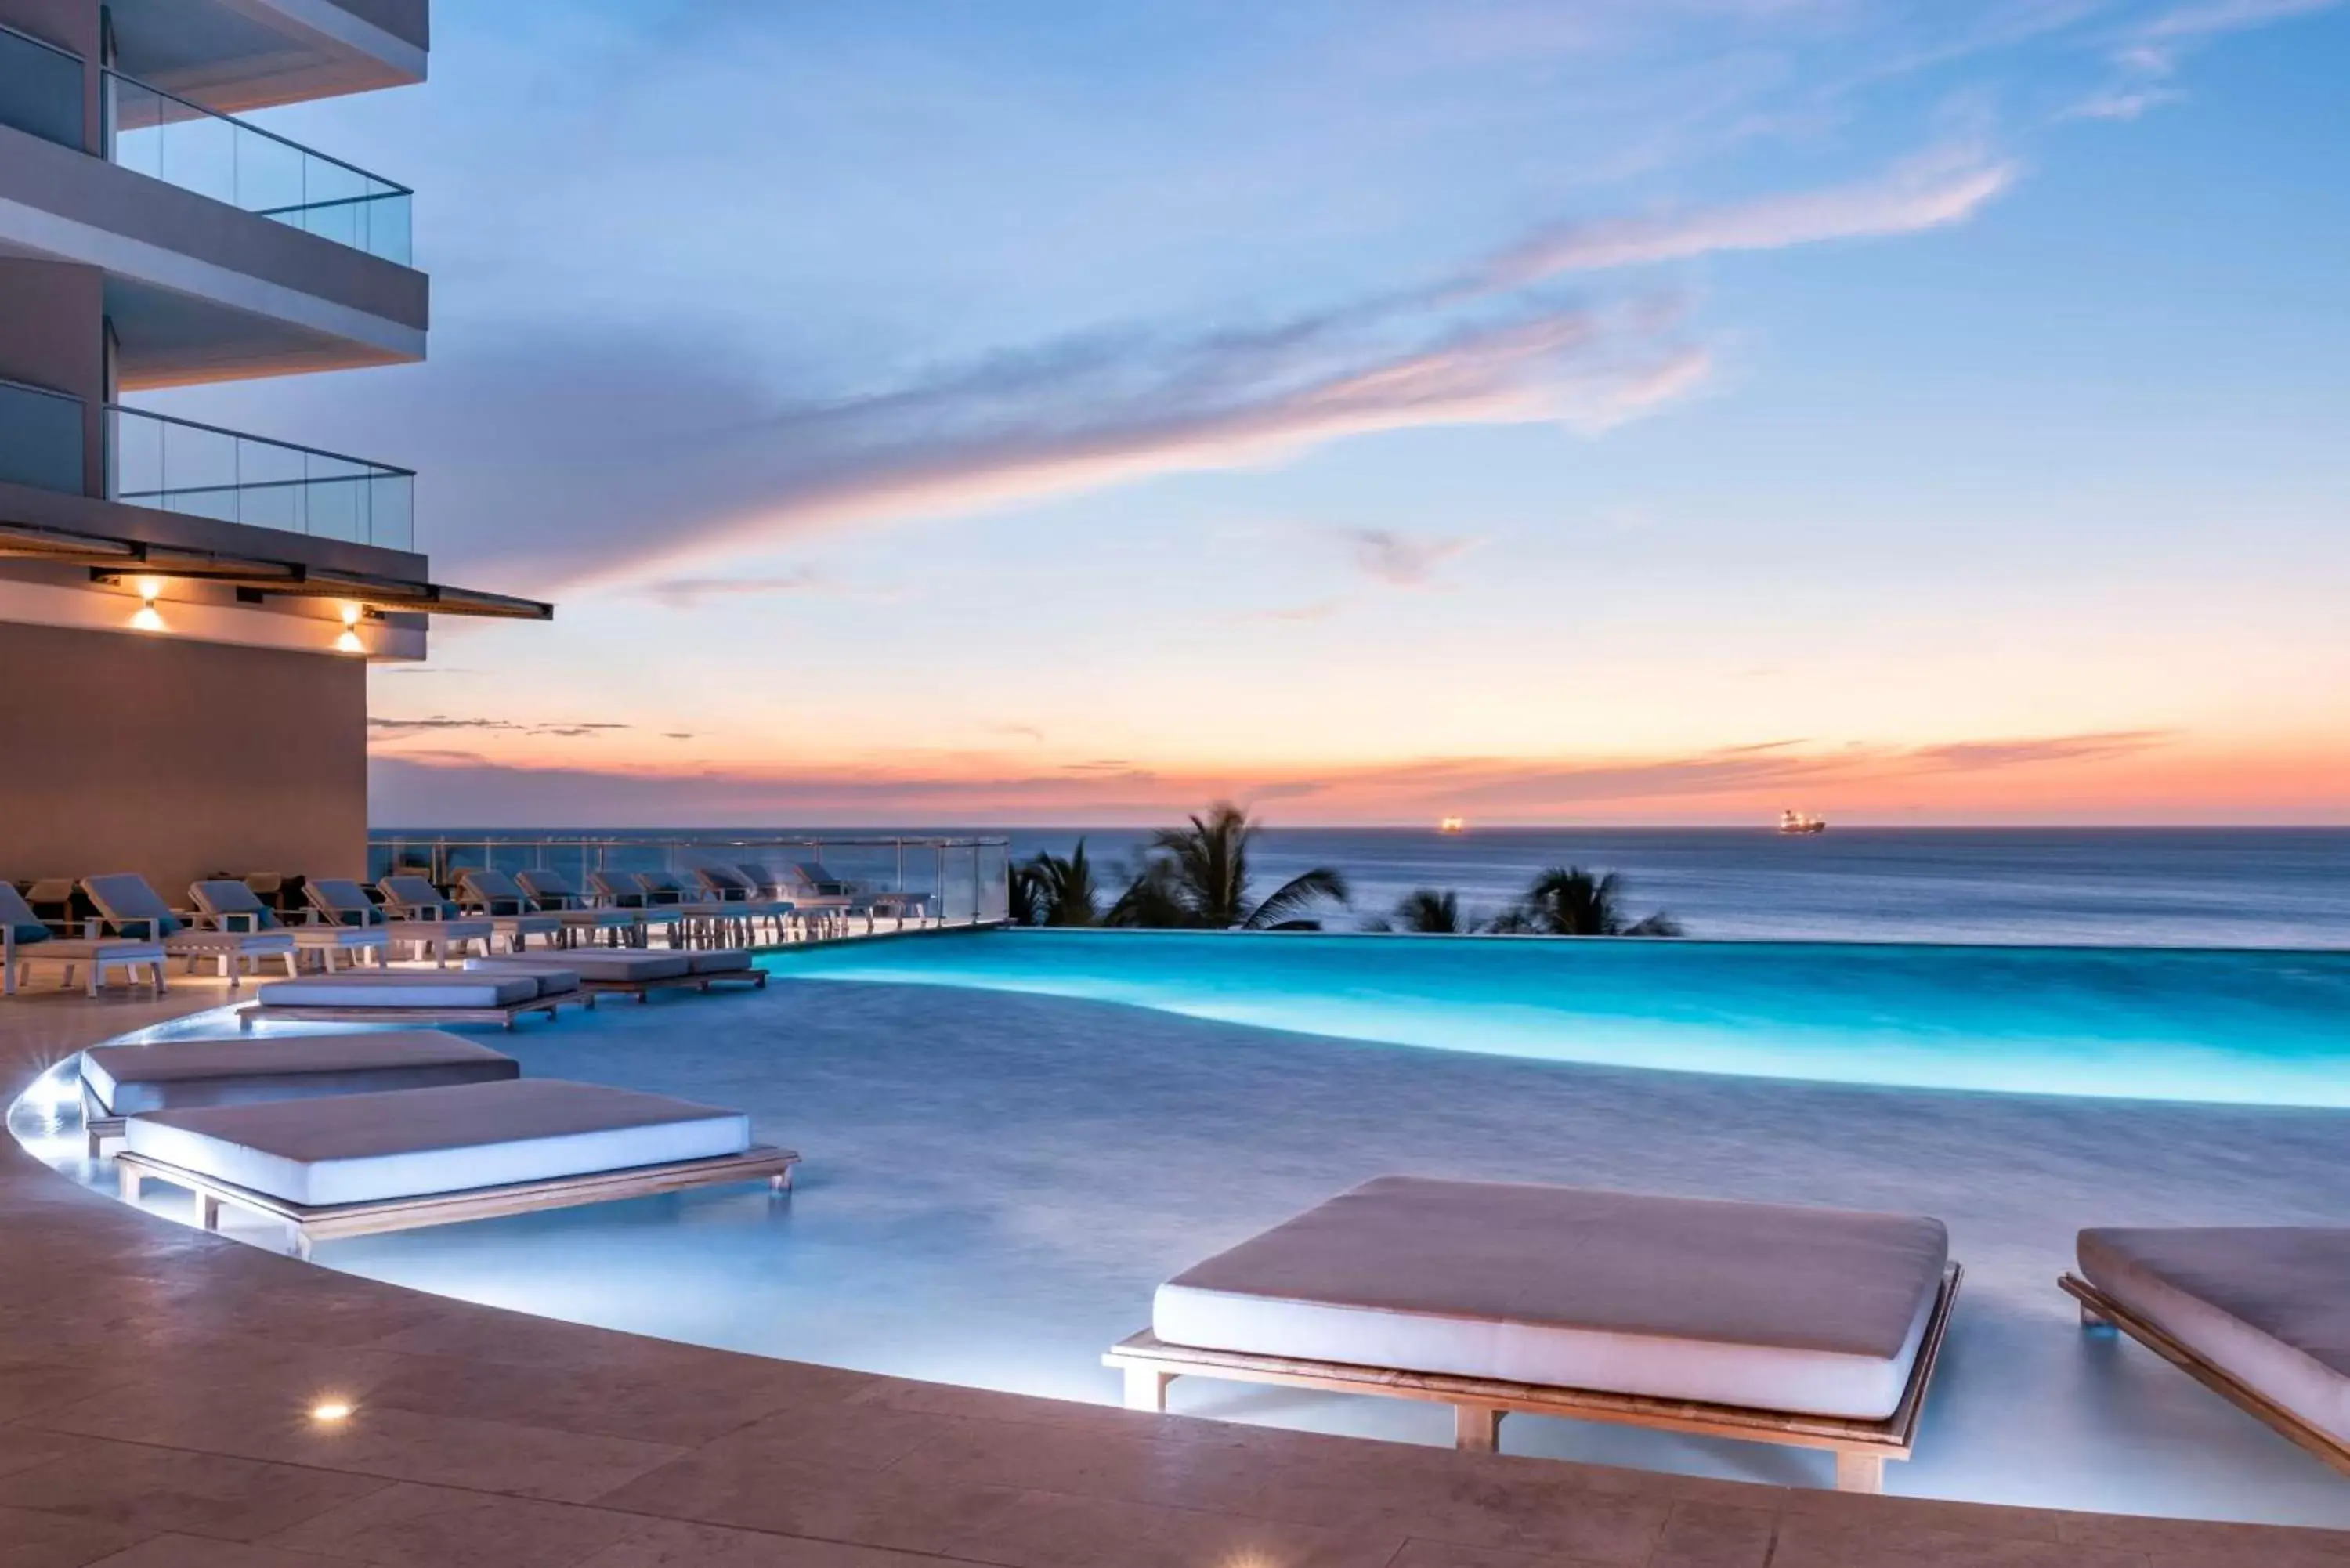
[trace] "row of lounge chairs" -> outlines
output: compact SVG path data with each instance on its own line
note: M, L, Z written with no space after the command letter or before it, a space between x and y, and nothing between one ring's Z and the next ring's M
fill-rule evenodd
M458 872L459 898L448 898L421 874L393 873L380 879L375 898L352 878L317 877L303 882L307 920L287 920L244 881L219 877L192 884L188 910L174 910L139 876L115 873L63 885L63 895L78 890L98 914L77 931L70 921L43 920L13 886L0 882L0 994L13 994L26 966L39 962L62 969L68 987L81 974L91 995L116 976L165 988L164 960L213 961L234 986L259 965L282 962L292 979L308 956L324 973L401 955L445 966L470 954L522 953L535 939L545 947L650 947L657 930L670 947L711 949L837 934L858 915L871 930L879 918L920 919L928 908L925 895L870 892L837 879L812 861L775 870L754 862L696 866L691 889L671 872L594 872L591 894L576 889L559 872L467 868ZM639 965L636 979L675 980L677 974ZM623 979L607 964L602 979Z
M787 1190L797 1153L754 1142L743 1113L563 1079L524 1079L513 1057L452 1034L422 1030L96 1046L82 1054L80 1089L90 1156L118 1138L117 1174L125 1199L137 1203L149 1179L190 1191L200 1225L216 1231L224 1207L242 1210L284 1223L296 1255L307 1257L315 1241L752 1179Z
M1458 1447L1492 1450L1505 1413L1540 1413L1833 1451L1840 1490L1878 1491L1886 1460L1908 1459L1962 1275L1939 1220L1920 1217L1390 1175L1366 1183L1173 1277L1156 1292L1151 1327L1111 1348L1104 1363L1124 1372L1129 1407L1161 1411L1170 1382L1189 1376L1434 1401L1453 1406ZM2350 1356L2341 1291L2350 1273L2350 1229L2086 1229L2078 1235L2079 1271L2060 1280L2089 1328L2126 1333L2328 1462L2350 1471Z

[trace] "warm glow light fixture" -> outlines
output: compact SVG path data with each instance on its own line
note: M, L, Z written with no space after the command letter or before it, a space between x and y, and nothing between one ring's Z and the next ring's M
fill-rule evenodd
M365 643L358 634L357 628L365 611L365 607L359 603L345 602L339 606L343 628L334 645L338 651L350 654L363 654L367 651Z
M308 1412L312 1419L322 1424L334 1424L347 1419L353 1412L353 1407L348 1402L333 1399L326 1399L315 1404Z
M159 632L168 629L156 607L156 601L164 585L161 579L150 576L137 579L135 586L142 603L131 618L131 627L141 631Z

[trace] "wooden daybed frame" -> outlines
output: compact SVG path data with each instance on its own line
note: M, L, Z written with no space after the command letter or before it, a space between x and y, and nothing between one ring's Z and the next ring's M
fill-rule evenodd
M646 980L591 980L582 976L581 990L595 995L631 994L640 1002L647 1002L651 990L693 987L706 992L715 984L730 981L749 981L754 989L764 989L769 976L767 971L754 967L742 970L687 973Z
M1178 1376L1197 1376L1351 1394L1378 1395L1449 1404L1455 1409L1455 1447L1465 1451L1494 1452L1503 1415L1523 1413L1628 1425L1834 1451L1837 1489L1856 1492L1880 1492L1885 1461L1908 1459L1964 1271L1956 1262L1948 1265L1900 1401L1890 1417L1876 1421L1777 1411L1175 1345L1145 1330L1106 1353L1103 1365L1124 1370L1128 1408L1164 1412L1167 1386Z
M2069 1272L2059 1277L2058 1286L2080 1303L2082 1325L2088 1329L2110 1329L2121 1331L2213 1391L2342 1472L2350 1473L2350 1446L2251 1387L2080 1276Z
M576 1004L593 1009L596 995L584 982L579 989L550 996L543 995L496 1007L415 1007L248 1003L238 1010L240 1030L250 1030L257 1022L280 1021L402 1023L408 1024L493 1023L513 1031L519 1017L540 1012L554 1019L562 1005Z
M221 1209L225 1205L281 1220L287 1226L294 1255L307 1260L316 1241L383 1233L762 1179L777 1193L790 1190L797 1152L760 1145L739 1154L408 1198L323 1206L301 1205L128 1150L115 1156L122 1198L135 1205L146 1180L156 1179L194 1193L197 1221L204 1230L218 1231Z

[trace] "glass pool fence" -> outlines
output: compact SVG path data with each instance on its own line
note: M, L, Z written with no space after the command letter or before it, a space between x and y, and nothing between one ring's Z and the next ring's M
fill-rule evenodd
M780 873L785 866L801 866L816 881L851 884L858 894L900 893L924 895L920 925L941 927L998 925L1009 919L1009 839L993 836L744 836L561 837L484 836L382 835L369 839L369 880L395 872L424 874L438 887L449 888L464 868L554 870L586 893L590 873L667 872L691 886L694 867L754 861Z

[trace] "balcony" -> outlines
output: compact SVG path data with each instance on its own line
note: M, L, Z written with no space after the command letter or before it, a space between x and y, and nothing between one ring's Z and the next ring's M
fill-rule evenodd
M107 156L115 164L400 265L411 265L411 191L230 116L223 115L110 69L103 73Z
M126 504L399 551L413 549L413 472L116 405L105 409L107 498Z

